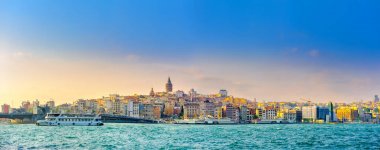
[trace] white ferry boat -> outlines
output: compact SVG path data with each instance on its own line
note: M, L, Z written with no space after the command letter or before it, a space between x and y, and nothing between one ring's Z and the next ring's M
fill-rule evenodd
M99 116L92 115L72 114L47 114L47 117L46 115L45 120L41 120L37 121L36 125L41 126L100 126L104 125Z

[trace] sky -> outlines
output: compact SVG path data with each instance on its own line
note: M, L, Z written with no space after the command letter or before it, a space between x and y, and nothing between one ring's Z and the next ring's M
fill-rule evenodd
M269 101L292 101L304 98L317 102L335 101L340 102L353 102L363 100L372 100L375 94L380 94L380 1L340 0L335 1L325 0L268 0L264 1L248 0L235 1L231 0L164 0L135 0L117 1L85 0L81 1L71 0L60 1L40 0L1 0L0 5L0 104L18 105L21 101L38 99L43 102L52 99L59 103L70 103L79 98L97 98L114 93L122 95L148 94L152 87L156 91L164 91L164 86L169 75L174 85L174 90L188 91L193 88L200 93L209 94L217 93L221 89L227 89L230 94L239 97Z

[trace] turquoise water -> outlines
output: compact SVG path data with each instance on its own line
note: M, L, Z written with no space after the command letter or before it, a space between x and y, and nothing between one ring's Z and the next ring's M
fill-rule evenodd
M309 148L316 149L380 149L380 125L362 125L358 124L344 125L314 125L310 124L278 125L191 125L176 125L154 124L106 124L105 126L97 127L83 127L75 126L53 127L46 127L31 125L0 125L0 149L305 149Z

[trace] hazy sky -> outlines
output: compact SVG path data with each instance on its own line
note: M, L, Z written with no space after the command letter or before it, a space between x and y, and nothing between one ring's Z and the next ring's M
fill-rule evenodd
M250 99L257 98L261 100L297 100L301 97L310 98L314 101L345 101L372 100L373 94L380 94L380 0L371 1L347 0L338 1L324 0L261 1L207 0L152 0L100 1L90 0L86 1L68 0L63 1L39 0L1 0L0 5L0 104L5 103L18 105L20 101L39 99L43 102L52 98L60 103L72 101L79 98L95 98L114 93L125 95L137 93L148 94L152 87L157 91L163 91L167 77L171 76L175 91L179 89L187 91L192 88L201 93L216 93L222 88L226 89L233 95Z

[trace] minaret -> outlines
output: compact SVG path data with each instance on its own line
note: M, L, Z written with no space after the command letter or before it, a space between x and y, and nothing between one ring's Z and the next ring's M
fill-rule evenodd
M169 92L167 93L172 92L173 88L173 85L172 85L170 77L169 76L168 81L166 84L166 92Z
M152 88L150 92L150 96L154 97L155 95L153 88Z

